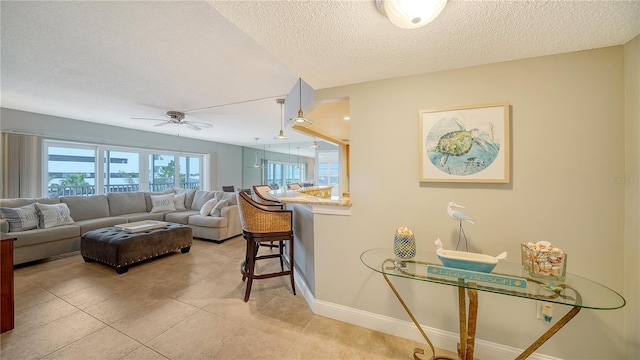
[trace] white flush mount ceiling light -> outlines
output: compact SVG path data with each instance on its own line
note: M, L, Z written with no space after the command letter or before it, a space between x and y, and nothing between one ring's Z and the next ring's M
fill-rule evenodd
M280 128L279 135L275 136L274 138L278 140L287 140L287 138L284 133L283 128L284 124L283 109L283 105L285 101L285 99L276 99L277 103L280 104L280 124L281 124Z
M301 124L305 123L307 124L311 124L314 122L310 119L308 119L304 117L303 112L301 106L301 95L301 78L299 78L299 99L300 103L298 114L298 116L290 119L289 121L293 123Z
M413 29L421 27L432 21L439 15L446 5L447 0L376 0L376 6L379 12L388 17L391 22L398 27L406 29Z

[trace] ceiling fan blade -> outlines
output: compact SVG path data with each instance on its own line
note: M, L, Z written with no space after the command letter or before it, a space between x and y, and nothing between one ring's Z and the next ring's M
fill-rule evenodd
M202 129L198 127L189 122L182 122L182 124L183 124L194 130L199 131Z
M213 125L208 123L199 122L189 121L182 121L182 123L187 124L191 124L196 125L200 127L209 128L213 127Z
M170 122L166 121L162 121L162 122L155 125L154 126L154 127L158 127L163 126L170 124Z
M162 121L166 121L166 119L156 118L149 118L135 117L131 117L131 119L136 120L149 120Z

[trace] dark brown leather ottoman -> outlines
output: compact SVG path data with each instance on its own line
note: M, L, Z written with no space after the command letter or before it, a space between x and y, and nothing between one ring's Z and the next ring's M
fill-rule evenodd
M192 228L179 224L167 223L166 227L142 232L131 233L111 227L98 229L82 234L80 248L81 254L86 262L97 261L115 267L118 274L126 273L130 265L171 252L179 250L183 253L189 252L192 242Z

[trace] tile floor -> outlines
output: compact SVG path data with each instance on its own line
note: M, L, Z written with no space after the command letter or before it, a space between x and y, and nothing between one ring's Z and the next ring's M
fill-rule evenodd
M5 359L289 359L412 359L414 347L427 347L422 344L312 314L301 294L293 296L286 277L255 281L249 303L242 302L246 284L240 280L239 264L244 257L245 241L240 236L219 244L196 239L189 254L177 252L131 267L127 273L118 276L114 269L98 263L85 263L77 253L15 269L15 329L0 335L0 358Z

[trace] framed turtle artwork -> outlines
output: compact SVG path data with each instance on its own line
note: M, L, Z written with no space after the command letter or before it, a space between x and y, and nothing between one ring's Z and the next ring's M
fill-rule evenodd
M487 104L428 110L421 110L419 119L420 131L420 182L466 182L489 183L508 183L510 179L509 159L510 141L509 119L510 109L508 103Z

